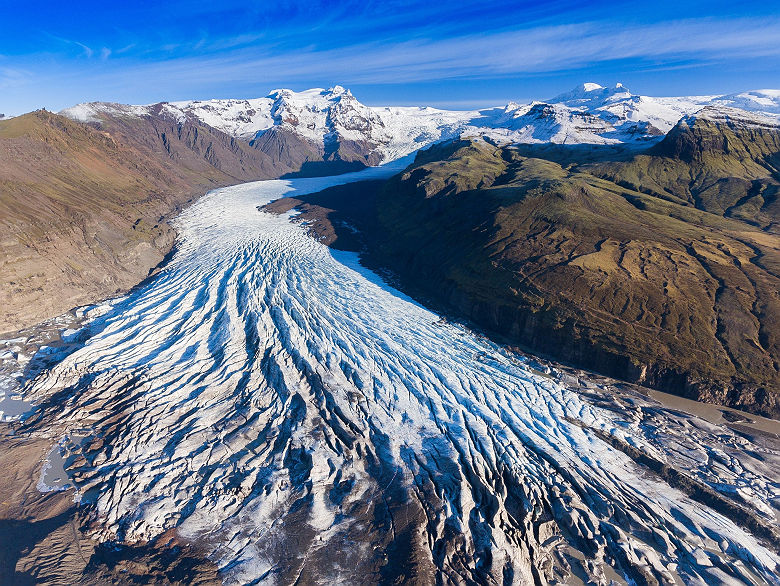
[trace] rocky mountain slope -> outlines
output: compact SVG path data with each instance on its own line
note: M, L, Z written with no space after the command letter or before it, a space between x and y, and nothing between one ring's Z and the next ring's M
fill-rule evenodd
M596 167L591 171L618 183L667 199L676 199L684 205L691 205L715 214L736 218L774 233L779 231L780 204L777 200L780 144L780 135L776 119L731 108L706 107L695 115L683 118L661 142L646 154L637 156L629 163L609 164Z
M273 176L273 166L268 157L236 139L193 120L182 123L160 115L111 117L97 123L83 124L42 110L0 122L0 223L2 230L0 273L4 285L0 290L0 331L13 330L79 305L128 289L143 279L171 248L175 234L166 220L194 197L215 186Z
M721 108L682 120L659 145L628 160L564 166L539 154L477 141L461 141L424 151L410 168L387 182L340 188L306 199L308 217L323 220L314 231L331 244L354 246L355 236L339 222L361 227L370 262L396 271L409 291L457 312L487 329L539 352L624 379L695 398L734 406L775 417L780 416L780 238L777 232L777 157L780 152L780 129L768 119ZM302 202L279 201L275 209L283 210Z

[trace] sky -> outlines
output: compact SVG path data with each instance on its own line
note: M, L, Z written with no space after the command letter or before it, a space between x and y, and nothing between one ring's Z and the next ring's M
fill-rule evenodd
M260 97L281 86L297 90L341 84L368 105L425 105L463 109L548 98L588 81L612 86L619 81L639 95L723 94L753 89L780 88L780 1L748 2L701 0L626 2L555 0L540 2L409 1L405 0L235 2L231 0L152 1L112 2L85 0L70 2L0 0L0 113L15 115L42 107L55 111L83 101L109 101L138 104L188 99Z

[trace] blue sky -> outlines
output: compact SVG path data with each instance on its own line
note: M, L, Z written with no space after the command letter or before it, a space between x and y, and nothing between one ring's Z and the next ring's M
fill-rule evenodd
M225 1L115 2L10 2L0 1L0 113L16 114L41 107L56 110L83 101L99 100L135 103L219 97L259 97L280 86L297 90L340 84L350 88L359 100L369 104L424 104L454 108L478 107L552 96L588 80L608 85L620 81L636 93L659 95L722 93L780 86L780 3L689 0L630 3L553 0L548 2L364 1L357 2L285 1L254 3Z

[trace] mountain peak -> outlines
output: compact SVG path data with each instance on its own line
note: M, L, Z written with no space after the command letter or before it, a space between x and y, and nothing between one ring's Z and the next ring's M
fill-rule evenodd
M559 95L547 101L550 103L559 103L571 106L590 106L599 105L605 102L614 96L631 96L630 91L621 83L616 83L613 88L604 87L599 84L591 82L587 82L579 85L572 90Z
M573 90L574 91L580 90L583 92L589 92L604 89L604 87L596 83L591 82L587 82L582 84Z
M350 90L340 85L336 85L328 89L323 92L323 95L336 96L347 95L351 96L352 95Z

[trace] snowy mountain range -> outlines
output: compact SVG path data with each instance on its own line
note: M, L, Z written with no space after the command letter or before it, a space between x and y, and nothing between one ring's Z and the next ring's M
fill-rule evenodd
M610 88L593 83L586 83L551 99L522 104L512 102L502 107L463 111L445 110L428 107L383 107L367 106L358 101L349 90L340 86L296 92L286 89L273 90L267 97L243 100L223 99L171 102L142 106L132 106L99 102L85 103L63 110L61 114L82 122L98 122L102 116L141 117L154 113L179 121L196 120L234 137L253 143L270 132L293 135L327 156L348 144L374 164L398 158L431 143L460 136L482 136L500 143L613 144L648 145L666 134L679 120L703 109L735 108L761 114L767 124L780 121L780 90L756 90L737 94L675 97L652 97L635 95L620 83Z

